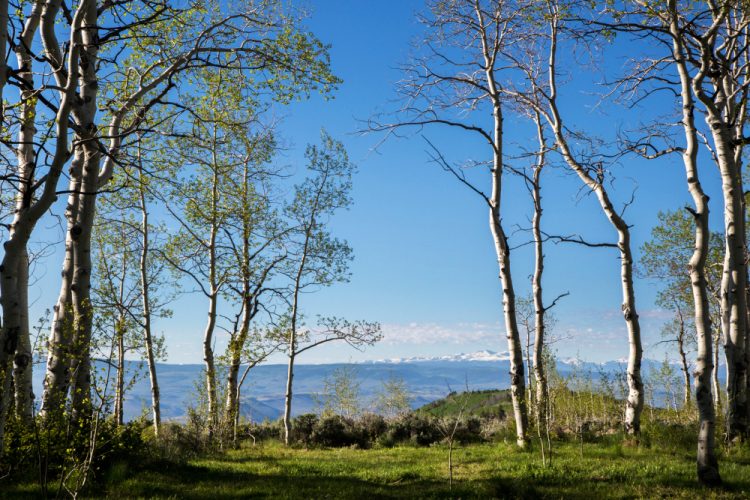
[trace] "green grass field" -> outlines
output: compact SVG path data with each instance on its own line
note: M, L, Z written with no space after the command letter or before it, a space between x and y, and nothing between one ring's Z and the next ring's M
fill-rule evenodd
M688 411L683 417L671 410L647 408L639 446L625 444L623 432L605 425L597 431L576 432L560 429L554 431L552 464L543 465L536 441L528 451L516 448L513 428L504 427L481 443L457 445L453 453L453 484L449 485L448 446L443 442L427 446L405 445L387 448L377 439L372 449L284 446L273 437L254 445L247 440L239 450L203 455L189 438L191 434L183 427L168 427L161 441L136 441L135 454L112 455L97 472L82 496L88 498L222 499L255 497L274 498L637 498L750 498L750 446L740 445L728 450L721 445L718 450L724 487L711 490L702 487L696 482L694 425ZM507 391L480 391L450 395L416 411L424 416L445 417L485 415L496 416L511 409ZM40 494L33 468L4 483L0 478L0 498L38 498ZM572 394L567 395L597 408L596 394ZM53 497L57 487L52 480L50 488ZM418 431L426 423L412 423ZM610 402L620 408L622 404L614 399Z
M723 489L707 490L696 484L693 458L690 453L669 453L643 447L625 447L614 444L584 444L582 458L580 447L576 443L557 444L552 466L544 467L536 450L522 451L507 443L462 446L454 451L454 483L451 489L448 484L447 447L442 445L425 448L401 447L365 450L351 449L303 449L287 448L276 442L267 442L208 458L195 459L182 464L164 461L135 465L117 464L103 474L102 487L87 492L86 497L105 498L202 498L221 499L255 497L282 498L661 498L750 498L750 453L742 451L731 457L722 457L721 472L726 485ZM1 496L33 498L38 492L32 484L20 484Z

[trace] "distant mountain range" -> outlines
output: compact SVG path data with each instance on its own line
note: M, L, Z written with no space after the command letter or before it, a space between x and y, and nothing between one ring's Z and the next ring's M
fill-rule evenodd
M346 366L353 368L360 386L360 395L364 406L372 404L382 389L383 382L393 378L402 379L411 395L413 407L418 407L443 397L452 391L502 389L509 387L509 357L507 352L480 351L473 353L427 358L416 357L373 361L351 364L296 365L293 410L294 415L316 411L325 380L337 369ZM287 365L269 364L256 367L250 372L242 390L241 413L247 418L257 421L280 418L283 409ZM197 404L197 396L203 364L173 364L159 363L157 367L161 393L161 412L164 419L184 420L188 408ZM150 404L150 388L144 363L130 360L127 365L130 374L142 374L126 393L125 419L133 419L148 411ZM568 376L575 371L588 375L594 380L624 373L626 365L625 361L611 361L604 363L583 362L574 358L557 361L557 371L562 376ZM661 367L664 362L644 359L642 370L645 376ZM41 394L43 368L39 366L34 373L35 393ZM106 373L105 363L98 363L99 373ZM675 374L679 374L679 367L674 365Z
M508 352L499 353L487 350L470 353L462 353L454 355L449 355L437 357L420 357L394 358L362 362L368 364L386 363L395 364L417 362L451 362L492 361L509 361L510 357Z

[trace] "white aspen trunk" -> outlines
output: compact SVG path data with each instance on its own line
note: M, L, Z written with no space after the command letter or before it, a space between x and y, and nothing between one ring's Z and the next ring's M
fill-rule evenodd
M531 325L527 324L525 327L526 333L525 364L526 386L526 395L527 403L531 408L535 408L534 394L532 394L532 382L531 378L533 371L531 357L532 357L531 344Z
M98 175L101 154L94 142L90 142L92 147L84 146L85 156L83 167L82 193L79 198L80 208L76 225L73 229L74 265L73 279L71 285L71 299L74 315L71 393L71 409L74 420L89 420L91 409L91 363L90 348L93 314L90 296L92 264L91 255L91 238L95 212L96 192L98 188Z
M241 390L244 383L249 373L256 363L250 363L246 368L236 387L236 392L235 399L238 403L238 410L235 416L233 424L233 444L237 447L238 439L239 411L239 403L241 400ZM254 437L253 442L255 443Z
M527 443L527 426L528 422L525 392L525 384L523 351L516 319L515 302L515 296L510 269L510 254L506 237L500 222L500 191L501 163L496 163L492 173L493 181L492 205L489 211L490 217L490 226L495 246L499 269L499 275L503 292L503 306L508 346L510 354L510 384L518 446L525 447ZM499 161L501 155L497 154L495 158Z
M698 479L705 484L717 484L721 482L715 450L715 417L710 378L713 370L712 335L708 293L705 271L710 239L708 198L701 186L697 164L698 143L694 119L695 107L690 85L695 81L690 79L685 60L678 20L675 0L670 0L670 31L673 37L673 53L681 83L682 118L686 141L683 157L689 191L693 200L694 208L693 213L695 224L695 247L688 266L692 288L698 349L695 377L696 396L699 418L699 428L696 461ZM685 365L684 351L680 342L680 352Z
M293 340L290 340L290 354L288 360L288 369L286 386L284 412L283 418L284 430L284 440L287 447L290 443L291 431L291 415L293 391L293 377L294 361L295 361Z
M685 349L685 340L686 334L685 323L679 306L677 311L679 324L679 330L677 339L678 351L681 363L681 368L683 375L683 407L689 407L691 400L691 384L689 366ZM708 298L708 291L706 286L706 293ZM710 323L710 314L709 316L709 325Z
M533 359L533 367L536 386L536 402L535 409L538 434L541 436L541 429L546 428L546 418L548 410L548 392L546 375L544 369L544 346L546 329L545 320L545 307L543 301L543 291L542 282L544 266L543 242L541 228L541 221L543 211L541 201L541 175L545 162L546 143L540 118L537 112L535 119L539 144L539 154L532 178L532 197L534 205L534 212L532 220L532 232L534 240L535 258L534 271L532 279L532 291L534 303L535 319L535 337Z
M603 185L593 179L572 155L563 134L561 123L558 118L554 127L556 140L566 162L582 181L596 196L605 215L618 234L618 240L617 247L620 253L621 267L622 310L628 333L629 351L627 370L627 378L628 394L626 404L624 425L627 434L636 435L640 433L640 419L644 404L644 396L641 372L641 364L643 351L642 346L639 320L637 312L633 284L633 260L630 239L629 227L615 210Z
M17 344L21 320L19 310L17 270L19 261L38 220L44 215L56 198L56 188L63 166L69 157L68 148L68 120L75 92L75 82L67 77L77 65L80 52L81 29L83 13L81 4L73 16L71 26L71 44L64 61L55 34L55 21L60 9L61 0L51 0L45 3L40 17L43 44L45 55L52 65L52 71L60 89L60 104L54 121L55 127L55 141L54 152L46 178L35 200L28 200L29 204L14 214L9 240L4 244L5 255L0 266L0 300L3 310L3 327L0 333L0 384L2 390L0 397L0 450L2 449L4 437L4 427L9 398L10 380L8 361ZM7 29L7 2L0 0L0 32ZM5 44L6 40L4 36L0 46ZM4 78L0 88L6 82Z
M230 348L229 346L230 356L226 386L225 419L228 426L233 426L233 422L237 419L239 411L238 386L239 373L241 362L241 347L244 343L246 336L241 328L240 332L237 332L235 338L230 339ZM242 316L247 316L244 312ZM239 344L242 339L243 344Z
M746 119L745 101L740 94L729 68L716 73L716 64L723 65L726 60L718 61L714 51L717 41L716 32L707 33L700 54L700 70L691 82L692 94L705 106L705 120L710 132L717 165L721 176L724 207L725 254L721 287L721 322L727 366L727 378L726 433L729 440L739 439L747 433L747 421L748 417L746 348L747 336L747 283L745 211L741 166L742 144ZM712 11L714 25L725 24L727 30L735 29L734 19L727 15L731 10L723 8ZM707 77L712 79L713 92L707 93L703 86ZM728 54L731 60L736 54ZM733 60L732 65L741 64Z
M121 263L117 301L118 316L115 321L114 332L117 355L116 380L115 383L115 398L114 417L116 425L122 425L124 421L125 363L125 355L126 351L125 342L125 338L127 331L127 324L125 314L125 287L128 265L128 250L124 247ZM121 229L120 240L125 245L126 237L125 230ZM113 273L114 269L109 272Z
M98 132L95 122L97 107L98 79L96 74L98 61L99 40L98 29L98 7L95 1L85 3L82 35L82 50L79 65L79 87L80 104L73 107L72 113L86 134L82 148L84 157L81 187L82 191L78 199L80 206L78 213L77 226L73 228L74 265L73 278L71 284L71 296L74 314L73 364L75 363L71 388L71 407L74 420L88 420L91 414L91 365L90 346L92 330L93 313L90 296L92 267L91 252L91 239L95 213L96 197L99 186L99 173L102 155L97 143Z
M218 295L215 290L209 298L209 303L208 320L204 334L203 350L206 373L206 387L208 403L208 429L209 439L213 438L218 420L218 416L216 396L216 379L214 355L212 343L213 343L213 335L216 323Z
M14 338L17 332L10 329L7 317L8 313L7 309L8 293L14 293L15 289L6 285L7 278L5 268L8 249L6 245L6 256L3 260L3 267L0 271L3 284L0 295L2 302L4 316L0 336L0 392L0 430L0 456L4 448L4 429L10 401L11 381L11 365L10 360L15 353L17 342ZM0 0L0 51L0 100L4 97L4 89L8 74L8 65L6 59L9 21L7 0ZM0 116L5 122L4 98L0 104Z
M161 424L160 403L160 395L153 344L151 317L150 285L148 275L148 259L150 248L150 232L148 214L148 209L143 182L143 171L139 168L139 184L140 206L142 218L141 223L142 247L139 261L140 273L140 283L143 313L143 333L146 350L152 401L152 412L154 435L158 438ZM140 161L140 147L138 153Z
M725 247L724 267L721 286L722 308L722 327L725 342L724 347L727 364L727 390L728 398L726 409L727 438L733 440L745 434L747 430L747 369L745 355L745 337L747 333L746 298L744 290L747 282L745 259L744 226L744 208L742 187L740 175L732 158L726 150L722 131L711 130L714 137L722 180L722 192L724 197ZM710 128L725 128L722 123L708 116L707 120Z
M691 382L688 363L686 354L681 341L680 341L679 346L679 352L681 363L681 367L683 374L683 403L684 407L689 407L691 400Z
M232 358L229 365L228 370L226 386L225 415L225 419L227 428L234 428L236 424L234 424L238 417L239 409L238 391L237 389L238 385L240 362L235 360L235 357L232 353Z
M243 315L240 328L235 337L230 340L230 359L227 377L225 411L227 424L236 427L236 422L239 417L240 404L239 397L239 386L238 382L242 351L243 347L246 342L252 316L250 298L249 282L246 280L243 286L245 297L245 304L243 307Z
M510 362L510 385L516 428L518 447L525 447L527 443L528 411L526 399L523 350L517 323L515 304L515 295L511 273L510 251L502 224L501 211L503 143L503 118L500 94L495 79L495 65L498 48L488 43L483 13L477 4L474 9L479 25L485 76L489 93L489 99L492 103L493 129L492 136L493 158L492 171L492 191L489 201L489 223L499 267L499 276L503 292L503 307Z
M70 371L73 330L71 291L70 286L73 278L74 264L74 258L73 231L79 208L78 200L81 183L83 156L80 148L76 148L75 155L70 168L70 192L66 209L67 226L64 257L61 276L61 287L57 302L53 309L53 316L48 343L48 354L41 410L41 415L45 418L55 418L60 416L64 410L70 378Z
M643 384L641 374L642 348L641 335L633 285L633 263L629 227L615 209L602 183L595 180L577 160L570 149L565 136L563 123L556 103L557 91L556 82L557 14L551 21L551 41L548 74L550 88L548 98L549 112L545 115L554 133L557 146L566 163L582 182L596 197L604 214L618 234L617 247L620 253L621 267L622 310L628 333L629 351L627 370L628 397L626 402L624 428L627 434L636 435L640 434L640 419L644 404Z
M208 405L208 429L209 439L213 438L218 422L218 409L216 397L216 376L213 346L213 338L217 317L218 294L217 275L217 264L216 245L218 229L219 178L218 165L216 157L216 129L214 128L213 142L214 146L212 153L213 157L212 164L213 171L211 209L212 218L208 245L209 259L209 284L210 288L209 299L208 319L204 334L203 346L204 360L206 368L206 386Z
M124 410L124 377L125 365L124 361L125 351L124 341L125 333L125 318L121 316L116 320L115 330L117 349L117 368L115 388L114 420L117 425L122 425L124 420L123 416Z
M293 375L294 363L297 352L297 336L299 305L299 297L303 275L308 255L310 240L315 222L320 194L320 190L316 195L309 223L305 229L305 236L300 263L295 277L291 316L291 322L289 336L289 355L284 414L283 419L285 444L289 445L290 441L291 425L291 414L293 391ZM321 183L321 190L325 183L325 176Z
M18 343L13 360L13 379L15 394L15 411L17 418L28 423L33 417L33 409L34 397L32 381L33 354L30 338L28 300L28 281L29 265L27 249L23 248L19 262L18 276L19 322Z
M247 339L253 314L253 298L251 294L251 248L252 223L250 213L244 212L241 214L242 220L242 260L240 264L242 279L242 318L239 330L230 341L229 349L230 355L229 366L227 378L225 411L227 424L231 425L234 445L236 445L237 429L240 413L240 395L238 379L243 349ZM249 193L249 160L245 160L243 167L242 204L243 209L250 206Z
M306 260L309 241L311 224L306 233L306 237L300 266L296 277L291 316L291 323L289 335L288 369L285 396L285 400L283 420L284 428L284 440L286 445L290 445L291 421L291 415L293 391L293 372L297 346L296 342L297 338L297 321L299 292L302 274Z
M715 332L713 337L713 353L714 359L713 359L712 382L712 388L714 399L715 411L717 415L722 413L722 388L719 379L719 370L720 362L719 364L720 342L721 336L720 332Z
M636 309L635 296L633 285L633 260L630 243L630 235L628 227L622 219L617 215L603 190L603 186L599 185L602 195L601 200L607 200L602 205L612 224L618 229L618 246L621 258L621 274L623 301L622 309L628 332L629 352L627 372L628 394L625 416L625 429L628 434L636 435L640 434L640 419L644 404L643 384L641 374L641 364L643 352L641 340L640 325Z
M33 97L34 81L32 70L32 60L29 49L39 25L43 4L43 0L37 0L32 7L21 34L20 43L14 46L18 69L18 76L25 84L20 94L22 106L22 124L19 131L17 155L19 184L15 202L17 214L26 211L32 203L32 185L35 179L34 165L36 156L34 146L34 141L37 130L35 125L36 101ZM28 311L28 296L29 260L25 243L20 251L17 275L17 289L19 322L18 343L14 357L14 367L15 411L18 418L27 422L32 418L34 397L32 383L33 355L31 351ZM6 5L0 9L7 14L7 2L2 2ZM2 14L0 14L0 22L5 22ZM7 37L7 25L3 27Z
M717 484L721 482L715 450L715 411L711 385L711 377L714 370L714 357L712 353L712 332L709 313L708 295L706 290L705 263L708 251L708 243L710 235L708 224L708 198L703 191L698 178L695 160L696 155L690 151L693 147L688 147L685 154L686 169L689 187L695 206L696 237L695 250L690 261L689 268L693 292L698 350L695 375L696 403L698 409L700 428L699 426L697 457L697 472L699 480L706 484ZM689 108L685 113L693 114L693 106L689 104ZM690 152L692 161L687 156ZM695 140L694 134L690 140Z
M12 395L12 359L16 352L18 346L21 327L21 321L20 304L18 292L18 272L21 253L25 251L25 239L22 246L20 241L11 239L5 244L5 254L0 271L2 279L0 283L0 300L3 307L2 344L0 344L0 387L2 391L0 395L0 454L2 452L4 441L4 428Z

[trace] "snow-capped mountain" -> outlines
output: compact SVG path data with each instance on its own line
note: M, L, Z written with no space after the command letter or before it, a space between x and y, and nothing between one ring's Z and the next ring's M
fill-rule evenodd
M448 355L432 357L418 357L392 358L363 362L366 363L389 363L394 364L420 362L471 362L476 361L480 362L485 361L510 361L510 355L507 351L499 353L488 350L483 350L472 353L462 353L454 355Z
M449 356L404 358L359 363L346 365L354 370L359 386L360 398L364 407L370 407L382 389L384 382L394 378L403 380L411 396L412 407L418 407L445 396L452 391L500 389L509 387L510 358L507 352L480 351ZM241 411L245 417L257 421L280 418L283 409L287 365L270 364L256 367L250 373L242 389ZM197 405L197 387L202 385L201 380L203 364L157 364L157 370L161 391L162 417L166 419L184 419L189 407ZM309 365L299 364L295 371L295 393L293 411L295 415L316 411L326 378L346 364L329 364ZM576 358L558 360L555 368L562 378L574 374L599 380L603 377L613 378L623 375L627 364L618 360L601 363L586 362ZM128 362L128 371L141 374L140 379L126 392L125 417L131 419L147 413L150 405L150 389L145 368L141 362ZM643 360L642 373L647 378L662 367L662 361ZM40 395L44 370L37 364L34 374L35 392ZM679 367L674 365L674 373L679 376Z

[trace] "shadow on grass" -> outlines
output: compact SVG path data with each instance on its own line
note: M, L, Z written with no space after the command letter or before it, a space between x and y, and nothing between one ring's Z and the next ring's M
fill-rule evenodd
M157 470L151 467L136 476L121 483L108 485L106 496L120 498L124 495L134 497L161 497L195 499L202 498L222 499L256 497L289 498L427 498L470 497L487 496L462 486L449 490L447 482L419 480L417 475L406 473L389 484L349 477L328 477L312 474L296 474L292 476L274 473L267 474L250 472L221 470L188 464L180 465L170 464ZM270 458L266 462L276 462Z
M221 499L255 497L284 498L545 498L622 498L647 497L653 494L664 497L708 497L711 491L703 488L684 475L675 475L671 477L632 475L631 471L606 471L583 478L564 468L547 474L532 473L527 475L522 472L499 474L467 481L457 481L450 490L446 480L426 479L416 472L406 470L387 479L371 480L346 476L340 468L338 474L323 470L295 468L293 473L284 471L290 467L285 458L260 454L250 458L239 456L227 456L217 458L217 462L239 464L251 462L257 466L256 470L221 469L220 464L210 465L166 462L143 464L140 470L108 485L106 491L89 493L112 497L212 498ZM722 497L741 498L750 490L750 477L734 475L724 487L712 491ZM319 466L321 457L311 458ZM383 463L384 468L390 467L390 463ZM20 498L33 498L32 494Z
M546 469L528 461L529 455L514 452L500 460L496 467L472 469L470 476L464 466L493 459L488 449L482 448L472 453L471 460L460 461L457 471L462 471L451 490L443 473L443 462L433 453L401 455L397 450L390 455L375 456L358 454L283 452L274 449L260 450L250 456L241 453L207 457L191 462L181 462L148 460L138 464L123 463L102 473L96 486L85 492L86 498L154 498L221 499L257 497L270 498L516 498L705 498L711 496L726 498L747 498L750 491L750 475L746 466L739 461L724 469L725 487L712 491L700 487L693 479L691 461L674 468L663 468L672 458L646 455L623 457L614 452L584 459L561 454L557 465ZM30 484L13 486L6 490L0 481L0 498L39 498L38 493Z

